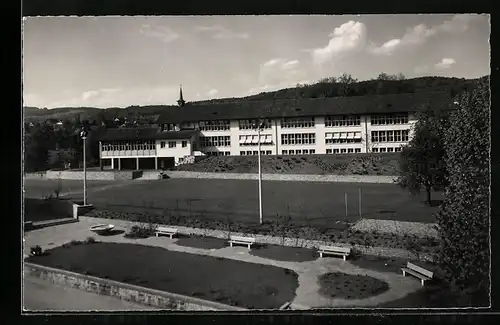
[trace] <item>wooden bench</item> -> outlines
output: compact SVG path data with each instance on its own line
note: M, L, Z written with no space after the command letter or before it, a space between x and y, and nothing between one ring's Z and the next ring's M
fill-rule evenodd
M406 276L406 272L420 279L421 281L422 286L424 286L425 281L430 280L431 280L433 276L433 272L430 271L426 269L416 265L410 262L408 262L406 267L401 269L403 273L403 276Z
M174 228L166 227L158 227L155 233L157 237L161 234L162 235L169 235L171 240L175 234L176 235L178 233L178 229Z
M329 254L333 255L342 256L345 262L347 256L349 256L351 252L350 248L343 247L329 246L321 246L319 251L320 257L321 259L323 256L323 254Z
M229 243L231 248L233 245L234 244L238 244L247 245L248 247L248 249L250 249L252 244L255 244L255 238L251 237L234 236L230 236L230 238Z

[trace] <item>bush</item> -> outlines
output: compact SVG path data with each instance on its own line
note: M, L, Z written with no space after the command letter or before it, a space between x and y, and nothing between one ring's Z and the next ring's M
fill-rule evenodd
M37 256L42 255L43 251L42 248L38 245L35 246L30 248L31 255Z
M90 236L86 238L85 243L87 244L91 244L96 243L96 242L95 238L94 238Z
M133 225L129 232L125 234L126 239L127 238L147 238L152 236L155 234L156 228L149 225L145 226Z

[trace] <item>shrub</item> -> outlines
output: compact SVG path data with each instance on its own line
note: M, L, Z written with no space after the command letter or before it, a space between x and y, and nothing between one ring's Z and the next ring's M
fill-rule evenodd
M86 238L85 243L87 244L91 244L96 243L96 241L94 237L89 236L89 237Z
M129 232L125 234L126 239L127 238L147 238L152 236L155 234L156 228L154 228L148 225L147 226L141 225L142 226L137 225L133 225L135 226L132 226Z
M35 246L30 248L31 255L38 256L42 255L43 251L41 247L38 245Z

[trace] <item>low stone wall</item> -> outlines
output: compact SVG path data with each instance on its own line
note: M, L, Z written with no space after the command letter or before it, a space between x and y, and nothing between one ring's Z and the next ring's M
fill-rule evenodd
M46 172L44 171L42 172L28 173L24 174L24 179L45 179L46 177Z
M47 280L53 283L94 293L118 298L123 300L150 306L165 310L210 311L241 311L245 309L200 299L152 289L142 287L100 278L48 267L26 262L24 262L24 275Z
M397 176L355 175L318 175L284 174L262 174L262 180L281 181L295 181L318 182L336 182L369 183L393 184ZM167 175L171 178L187 178L210 179L222 179L245 180L258 180L258 174L241 173L217 173L201 172L179 171L167 171Z
M87 171L87 180L130 180L140 177L141 171ZM76 180L82 180L84 176L82 171L47 171L44 178L47 179L53 179Z

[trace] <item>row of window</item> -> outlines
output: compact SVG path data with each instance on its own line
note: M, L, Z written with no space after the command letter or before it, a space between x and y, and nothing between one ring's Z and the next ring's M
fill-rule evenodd
M353 153L361 153L361 148L343 148L339 149L335 148L336 149L326 149L326 154L336 154Z
M242 130L254 129L258 126L262 129L270 129L272 124L271 125L271 120L267 119L262 121L254 119L250 120L239 120L239 129Z
M344 139L361 138L361 132L327 132L329 133L325 133L325 139Z
M229 156L230 154L230 152L228 151L208 151L210 152L206 152L204 153L208 156Z
M395 152L399 152L403 150L402 149L401 147L388 147L386 148L372 148L372 152L375 153Z
M217 131L230 130L230 121L228 120L215 120L213 121L200 121L199 124L199 130L204 131Z
M315 125L315 121L314 117L309 117L305 118L285 118L281 119L280 124L281 128L305 128L314 127Z
M154 139L149 141L125 141L103 142L102 145L102 151L108 151L129 150L154 150L155 148L155 143Z
M400 114L396 115L372 115L371 118L371 125L381 125L402 124L408 124L408 114Z
M361 143L362 141L361 137L356 139L325 139L325 143L328 144L339 144L356 143Z
M358 126L361 124L360 121L360 116L352 115L354 116L326 116L325 119L325 127L332 127L351 126Z
M306 144L315 144L315 133L300 133L296 134L282 134L281 137L281 144L284 145Z
M243 156L258 155L258 151L240 151L240 155ZM260 151L261 155L272 155L272 151L270 150L266 150L264 151Z
M299 149L295 150L282 150L282 155L300 155L315 154L315 149Z
M253 146L258 145L259 140L259 136L257 135L242 135L240 136L239 137L239 142L240 146ZM272 137L273 136L269 134L267 135L260 135L260 141L261 145L269 145L273 144Z
M404 142L408 141L409 134L409 130L396 130L392 131L371 131L371 141L374 142Z
M168 148L176 148L177 144L177 142L175 141L168 141ZM181 144L182 148L186 148L188 143L188 141L182 141ZM160 144L161 149L166 147L166 143L167 142L163 141Z
M231 146L230 136L208 136L206 137L200 137L199 141L200 147L227 147Z

